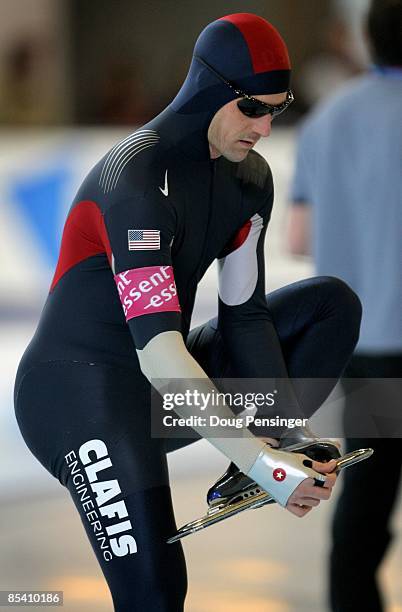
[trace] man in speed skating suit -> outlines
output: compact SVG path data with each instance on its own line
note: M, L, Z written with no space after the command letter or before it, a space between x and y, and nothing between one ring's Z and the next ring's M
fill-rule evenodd
M308 279L265 296L264 240L273 202L273 183L268 163L252 149L258 140L269 135L273 118L285 110L294 98L289 88L290 64L286 46L276 29L264 19L250 14L233 14L215 21L205 28L197 40L188 76L173 102L158 116L113 147L89 173L79 190L66 219L58 264L38 328L21 361L15 387L16 414L22 434L35 456L70 492L107 582L117 611L141 610L178 612L183 609L187 583L182 545L165 543L175 530L165 453L187 442L158 439L150 435L150 390L152 381L165 379L191 381L192 391L211 393L216 389L210 378L227 376L259 379L328 378L327 387L293 389L285 385L276 409L283 413L310 416L324 400L347 363L358 338L361 310L357 296L344 282L328 277ZM335 482L334 463L307 460L306 455L273 448L282 442L259 437L246 427L236 439L196 426L197 431L286 509L301 518L329 496ZM217 259L219 272L218 317L190 332L190 324L197 285L210 264ZM222 418L234 415L224 403L215 409ZM187 417L191 412L187 406L175 406L178 416Z

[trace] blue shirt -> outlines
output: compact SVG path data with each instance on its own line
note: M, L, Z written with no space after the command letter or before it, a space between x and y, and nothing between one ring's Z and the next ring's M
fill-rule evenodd
M291 195L293 203L311 203L313 211L313 253L318 275L333 275L343 279L357 292L363 304L363 318L358 352L373 353L393 353L402 351L402 69L378 69L348 83L340 92L317 108L304 123L301 129L298 144L296 166Z

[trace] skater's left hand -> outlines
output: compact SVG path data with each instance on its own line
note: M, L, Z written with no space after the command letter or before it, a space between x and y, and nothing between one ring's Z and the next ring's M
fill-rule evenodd
M293 514L299 517L304 517L314 507L319 505L321 500L329 500L333 489L336 482L337 476L334 471L336 467L336 461L332 460L328 462L323 463L316 461L310 461L309 466L316 471L327 476L323 486L316 486L312 478L308 478L301 483L295 490L287 502L286 509Z

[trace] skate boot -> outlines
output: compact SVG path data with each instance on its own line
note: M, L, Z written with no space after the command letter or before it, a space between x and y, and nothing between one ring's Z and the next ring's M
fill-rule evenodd
M251 499L263 492L263 489L249 477L242 473L232 461L226 471L207 492L207 502L210 512L228 505L235 504L246 499ZM264 503L274 503L273 499Z
M236 465L232 462L227 470L209 490L207 494L208 510L206 515L181 527L174 536L169 539L167 543L173 543L186 536L203 529L237 514L245 510L258 508L268 504L276 503L274 498L253 480L239 470ZM343 469L370 457L373 453L373 449L362 449L354 451L342 457L339 456L339 449L330 441L320 441L316 439L311 439L296 442L290 446L282 447L283 450L304 454L314 460L327 461L336 457L336 465L335 472L338 473Z
M227 470L207 492L207 502L210 510L215 509L224 505L233 504L246 499L250 500L262 492L261 487L250 478L242 473L232 461ZM331 440L319 439L307 428L294 428L281 437L279 441L279 449L285 450L289 452L296 452L305 455L310 459L314 461L327 462L333 459L338 459L341 457L338 446ZM269 503L274 503L273 499L262 501L257 505L259 506Z
M287 430L283 433L279 441L279 448L289 451L304 454L311 460L325 463L333 459L337 460L341 457L338 445L331 439L323 439L319 438L307 427L298 427Z

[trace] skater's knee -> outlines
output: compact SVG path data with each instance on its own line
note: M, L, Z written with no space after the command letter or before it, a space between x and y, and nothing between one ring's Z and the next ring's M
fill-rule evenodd
M321 287L330 295L340 303L350 309L357 318L361 319L362 309L361 301L355 291L343 280L337 277L331 276L322 276L317 279Z
M362 315L362 304L357 294L346 282L339 278L331 276L322 276L317 279L321 291L325 294L326 298L335 306L338 314L344 321L358 336Z

